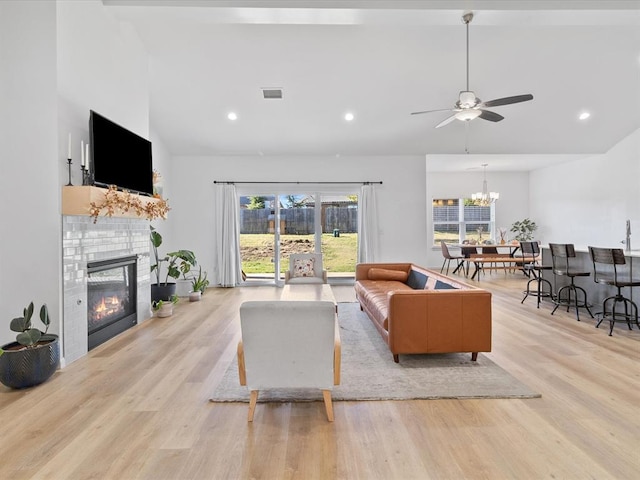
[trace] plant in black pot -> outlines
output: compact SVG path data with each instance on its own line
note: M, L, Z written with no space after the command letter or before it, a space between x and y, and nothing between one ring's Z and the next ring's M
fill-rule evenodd
M3 345L0 351L0 382L9 387L17 389L35 386L48 380L58 368L60 356L59 351L59 341L57 335L47 333L50 323L50 319L46 304L42 305L39 315L41 321L45 327L44 331L34 328L31 321L34 310L34 305L32 301L23 311L23 316L11 320L10 329L18 333L16 341Z
M155 263L151 265L151 273L155 273L156 279L156 283L151 285L151 299L153 303L162 300L169 300L176 292L176 286L175 282L169 282L169 278L175 280L189 272L190 268L196 264L195 254L189 250L180 250L168 253L163 257L159 256L158 249L162 244L162 236L152 226L150 237L154 255ZM162 267L166 262L166 273Z

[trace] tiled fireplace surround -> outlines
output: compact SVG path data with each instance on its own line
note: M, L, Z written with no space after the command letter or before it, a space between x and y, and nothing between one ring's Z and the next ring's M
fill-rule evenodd
M88 350L87 299L87 262L137 255L137 320L138 324L151 317L150 293L149 221L140 219L100 217L94 225L92 217L63 215L63 289L64 293L63 310L63 356L66 365L87 354Z

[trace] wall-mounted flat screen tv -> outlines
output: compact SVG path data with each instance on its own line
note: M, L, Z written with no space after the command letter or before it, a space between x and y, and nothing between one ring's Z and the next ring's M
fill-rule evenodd
M120 189L142 194L153 195L152 145L150 141L119 125L94 111L90 111L90 168L93 175L93 185L105 187L115 185Z

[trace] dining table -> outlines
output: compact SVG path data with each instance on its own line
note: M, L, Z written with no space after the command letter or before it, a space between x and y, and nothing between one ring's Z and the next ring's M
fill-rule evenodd
M474 263L474 271L470 279L474 279L479 276L479 274L483 267L483 262L474 261L471 257L473 255L488 253L502 253L507 254L511 257L514 257L515 253L519 250L520 246L519 243L491 244L470 244L466 243L462 244L450 244L449 246L453 248L459 248L462 254L465 258L465 275L469 276L469 267L470 263Z

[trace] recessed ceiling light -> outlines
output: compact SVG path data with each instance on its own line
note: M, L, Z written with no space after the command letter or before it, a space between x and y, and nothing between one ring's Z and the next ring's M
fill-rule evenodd
M590 113L585 111L586 112L582 112L579 116L580 121L581 120L585 120L589 118L590 117Z
M344 116L345 120L351 122L349 121L353 121L355 117L353 113L349 112L346 112Z
M227 116L228 119L233 121L237 120L237 114L234 112L229 112Z

